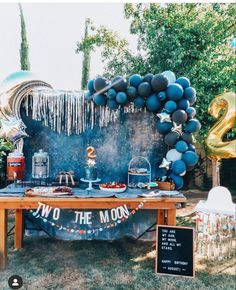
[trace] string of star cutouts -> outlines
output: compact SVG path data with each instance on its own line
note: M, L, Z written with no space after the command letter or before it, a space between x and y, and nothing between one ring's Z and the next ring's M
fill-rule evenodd
M96 233L101 232L107 229L113 228L117 226L122 223L126 222L129 218L135 215L138 211L142 209L144 205L147 200L145 199L137 205L136 208L130 211L129 215L122 217L122 218L110 223L108 223L103 226L98 227L91 229L85 230L87 229L82 229L77 227L72 228L68 226L64 226L53 221L46 219L48 218L43 217L39 214L32 210L29 210L30 212L35 218L40 219L45 223L47 223L61 231L64 231L69 233L83 235L88 234L92 234Z

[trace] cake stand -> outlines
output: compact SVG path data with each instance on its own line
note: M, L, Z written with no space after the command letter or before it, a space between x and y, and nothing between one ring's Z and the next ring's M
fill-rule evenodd
M99 182L102 180L98 178L94 180L88 180L83 178L79 179L83 182L87 182L89 184L87 188L86 189L87 191L91 191L93 189L92 184L92 183Z

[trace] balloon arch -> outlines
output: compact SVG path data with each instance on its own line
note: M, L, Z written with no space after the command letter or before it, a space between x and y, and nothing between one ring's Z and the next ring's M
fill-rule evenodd
M175 73L168 71L155 75L149 73L143 77L138 74L132 75L127 82L124 77L119 76L115 77L110 83L102 76L88 82L88 92L54 91L48 83L39 80L31 73L27 71L21 71L11 75L3 81L0 87L0 120L1 124L0 133L0 138L6 138L17 143L22 145L22 138L26 136L25 128L20 115L20 106L24 97L28 96L32 96L32 101L33 115L36 120L44 120L44 124L61 133L60 123L62 125L62 118L66 119L67 125L63 127L68 135L72 134L74 126L76 126L74 133L79 134L86 130L90 126L91 129L96 123L94 115L99 114L99 126L102 127L115 120L119 112L134 113L138 111L146 110L155 113L157 117L156 127L159 133L163 134L165 143L170 147L167 153L159 167L164 169L166 173L174 182L177 189L182 188L184 183L183 176L197 164L198 158L193 142L193 133L197 132L201 127L200 123L195 117L196 111L193 106L196 101L196 90L191 86L188 78L184 77L180 77L176 80ZM66 107L65 114L61 115L61 109Z

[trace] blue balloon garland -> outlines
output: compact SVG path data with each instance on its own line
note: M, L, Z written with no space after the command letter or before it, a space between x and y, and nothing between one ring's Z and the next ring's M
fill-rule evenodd
M98 106L103 106L107 105L110 109L115 110L129 103L133 102L135 107L140 108L147 108L148 111L157 113L158 118L156 128L160 134L163 134L164 140L170 148L164 159L168 162L163 162L160 166L160 171L166 171L166 176L170 177L175 184L176 189L182 188L184 184L183 176L197 164L198 158L193 142L193 134L199 131L201 127L200 122L195 117L196 111L193 106L196 101L196 90L192 87L189 79L183 76L176 79L175 74L170 71L166 71L156 75L149 73L143 77L138 74L134 74L127 80L121 76L115 76L111 82L102 77L97 77L96 79L88 81L88 92L85 93L85 100L92 101ZM168 168L164 165L168 163L171 164ZM171 154L167 154L171 151Z

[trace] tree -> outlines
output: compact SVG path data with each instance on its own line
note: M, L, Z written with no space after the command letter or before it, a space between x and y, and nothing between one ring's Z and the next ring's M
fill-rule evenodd
M19 4L20 13L21 25L21 42L20 55L21 69L24 70L30 70L30 65L28 52L29 50L27 39L26 28L25 22L23 14L23 10L21 4Z

